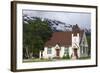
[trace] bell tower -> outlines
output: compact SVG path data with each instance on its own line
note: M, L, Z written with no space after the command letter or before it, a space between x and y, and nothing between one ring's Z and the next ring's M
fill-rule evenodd
M77 24L75 25L73 25L72 30L72 58L77 59L79 56L80 55L79 50L79 44L80 38L79 37L80 29Z

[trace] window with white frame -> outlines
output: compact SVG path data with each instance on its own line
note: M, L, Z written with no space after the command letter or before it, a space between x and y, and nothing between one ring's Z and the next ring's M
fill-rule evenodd
M51 54L52 53L52 49L50 48L47 49L47 54Z
M65 48L64 50L64 54L68 55L69 53L69 48Z

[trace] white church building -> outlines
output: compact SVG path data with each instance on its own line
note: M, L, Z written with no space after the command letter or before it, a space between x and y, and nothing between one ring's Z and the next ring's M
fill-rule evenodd
M40 53L39 57L42 58L48 58L46 59L51 58L62 58L64 56L69 55L70 58L75 59L82 57L87 57L88 55L88 45L86 35L83 29L82 31L78 26L77 24L75 25L73 25L72 30L73 31L59 32L55 32L53 33L51 38L46 43L43 51L40 51Z

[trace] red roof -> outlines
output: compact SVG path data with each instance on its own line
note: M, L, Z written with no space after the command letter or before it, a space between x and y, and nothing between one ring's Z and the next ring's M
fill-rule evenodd
M59 46L71 46L72 45L72 32L74 34L75 37L78 32L80 37L80 42L81 42L81 38L82 38L84 32L83 30L80 30L79 29L77 30L74 27L75 31L73 30L72 31L66 31L66 32L55 32L52 34L52 37L50 38L50 40L48 40L45 44L45 46L47 46L47 47L55 46L57 43ZM76 25L78 27L78 26ZM75 27L75 26L74 26Z
M71 32L54 32L52 35L52 36L49 41L46 42L45 46L56 46L54 45L59 44L61 46L67 46L71 45L71 40L72 42L71 37Z

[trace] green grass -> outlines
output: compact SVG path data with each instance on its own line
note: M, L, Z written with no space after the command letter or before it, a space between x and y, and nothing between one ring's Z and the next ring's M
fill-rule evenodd
M80 59L78 60L90 59L90 57L81 57L77 59Z
M56 61L65 60L69 60L71 59L59 58L47 59L41 58L43 59L35 58L33 59L25 59L24 58L23 63L25 63L29 62L27 63L31 62L29 63L34 62L43 62Z
M62 58L58 58L48 59L40 58L42 59L38 58L29 59L25 59L24 58L23 63L25 63L38 62L44 62L55 61L66 60L67 61L68 60L72 60L68 57L64 57ZM78 60L83 60L90 59L90 57L80 57L82 58L78 58Z
M38 59L34 58L36 59L29 59L25 61L24 59L23 62L23 63L32 62L42 62L53 61L49 59L42 59L36 58Z

